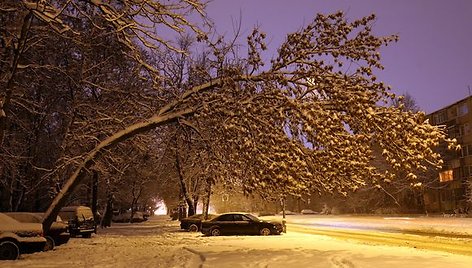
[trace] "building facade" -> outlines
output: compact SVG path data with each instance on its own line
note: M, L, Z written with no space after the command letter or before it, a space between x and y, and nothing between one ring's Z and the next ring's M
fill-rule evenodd
M467 182L472 176L472 95L453 104L432 113L427 116L431 125L444 125L450 138L455 138L461 146L461 151L450 151L445 148L440 149L444 162L443 168L434 177L431 183L424 190L424 199L425 207L428 212L455 213L463 213L467 211L469 207L467 200Z

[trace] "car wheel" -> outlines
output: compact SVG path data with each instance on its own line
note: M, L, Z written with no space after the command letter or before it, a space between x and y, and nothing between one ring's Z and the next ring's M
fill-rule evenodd
M221 234L221 230L218 228L213 228L210 232L211 236L220 236Z
M54 249L55 245L55 243L54 239L50 236L46 236L45 239L46 239L46 243L43 249L43 251L48 251Z
M197 225L195 224L191 224L188 229L190 232L197 232L199 229Z
M4 242L0 242L0 259L3 260L14 260L18 259L20 255L20 251L18 246L15 242L9 241L2 241Z
M263 228L260 230L260 234L264 236L270 235L271 233L270 229L268 228Z
M91 235L93 234L89 233L86 233L82 234L82 237L85 238L91 238Z

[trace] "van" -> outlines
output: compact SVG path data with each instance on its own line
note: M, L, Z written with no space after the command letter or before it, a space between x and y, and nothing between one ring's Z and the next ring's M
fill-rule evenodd
M59 215L63 220L68 222L69 226L69 232L72 238L78 235L86 238L90 238L92 233L96 233L96 225L92 211L89 207L85 206L67 206L69 207L64 207L60 210Z

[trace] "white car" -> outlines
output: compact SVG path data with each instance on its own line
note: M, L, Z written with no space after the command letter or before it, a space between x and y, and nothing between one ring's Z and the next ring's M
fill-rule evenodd
M22 252L30 252L41 251L44 247L46 243L46 240L43 236L42 224L38 223L21 223L3 213L0 213L0 260L17 260Z
M310 214L319 214L318 212L308 209L303 209L302 211L301 209L301 214L305 214L303 215Z

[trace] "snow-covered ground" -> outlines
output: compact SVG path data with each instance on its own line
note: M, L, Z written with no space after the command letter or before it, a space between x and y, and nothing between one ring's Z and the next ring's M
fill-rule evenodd
M110 228L101 230L90 239L74 238L68 243L58 247L52 251L24 255L18 261L0 261L0 267L142 267L288 267L418 267L438 268L453 267L472 267L472 256L456 255L446 253L416 249L408 247L398 247L364 244L352 241L340 240L324 236L291 232L278 236L238 236L206 237L198 233L190 233L179 230L178 222L170 221L164 216L156 216L146 222L137 224L115 224ZM308 217L294 216L293 220L297 218L307 221Z

